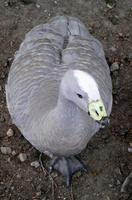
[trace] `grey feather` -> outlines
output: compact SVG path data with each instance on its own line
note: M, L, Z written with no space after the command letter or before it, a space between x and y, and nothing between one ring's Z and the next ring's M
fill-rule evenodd
M78 69L86 72L92 75L98 83L101 96L104 102L108 114L110 115L112 104L112 88L109 68L106 62L103 49L101 43L92 36L80 20L72 17L59 16L53 18L46 24L42 24L32 29L26 36L15 56L13 63L10 70L6 87L6 95L8 108L14 123L18 126L24 136L39 150L51 155L73 155L78 153L83 149L84 149L90 139L101 127L85 113L79 109L71 102L67 105L66 101L56 112L56 107L58 100L61 80L65 73L70 69Z

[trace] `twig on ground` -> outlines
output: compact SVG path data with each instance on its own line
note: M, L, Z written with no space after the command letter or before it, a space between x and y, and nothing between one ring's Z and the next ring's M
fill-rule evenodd
M7 188L6 192L8 195L8 193L13 182L13 180L16 175L16 173L15 173L10 180L8 184L8 188Z
M42 160L42 153L40 153L39 160L42 170L45 176L47 173L51 182L52 188L52 200L54 200L55 191L55 187L57 187L57 185L54 180L50 173L48 171L43 165Z
M42 153L40 153L39 157L39 161L43 172L45 176L47 173L48 175L48 173L47 169L43 166L42 159Z

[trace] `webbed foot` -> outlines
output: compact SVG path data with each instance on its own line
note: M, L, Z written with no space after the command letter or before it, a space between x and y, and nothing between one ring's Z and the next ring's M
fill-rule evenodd
M51 173L54 169L55 170L59 172L64 176L66 183L67 187L69 187L71 185L72 177L75 173L79 171L83 171L87 172L87 168L86 167L83 163L82 161L77 158L73 156L71 157L56 157L51 160L50 165L50 171Z

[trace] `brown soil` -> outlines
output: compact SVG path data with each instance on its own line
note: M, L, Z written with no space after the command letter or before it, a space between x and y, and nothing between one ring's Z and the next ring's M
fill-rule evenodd
M132 142L132 53L132 2L129 0L88 0L48 0L1 0L0 3L0 146L7 146L16 152L16 155L5 155L0 152L0 199L5 200L60 200L67 200L71 199L80 200L132 200L132 188L123 193L120 192L121 186L126 177L132 170L131 153L128 152L128 148ZM50 17L57 15L65 15L63 14L75 16L81 19L89 29L91 33L99 39L103 44L109 64L117 61L120 69L112 73L114 101L110 127L106 128L92 138L84 152L79 155L86 164L90 166L89 173L85 174L78 173L73 179L72 192L65 187L62 177L55 173L52 174L57 185L52 183L52 181L48 175L44 174L41 167L35 168L30 165L31 161L38 160L39 154L23 137L15 127L13 127L15 134L11 137L7 137L6 133L11 124L10 117L6 107L5 96L5 85L12 58L15 52L24 38L25 33L29 31L32 27L41 23L45 23ZM21 163L17 156L21 152L27 153L27 160ZM47 166L49 158L43 156L44 165ZM113 5L111 9L109 5Z

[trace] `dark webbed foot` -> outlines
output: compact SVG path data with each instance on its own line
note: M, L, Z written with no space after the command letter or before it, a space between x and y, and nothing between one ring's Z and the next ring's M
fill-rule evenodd
M72 157L56 157L51 160L50 167L50 172L52 172L52 170L55 170L59 172L64 176L66 183L67 186L69 187L71 185L72 177L75 173L79 171L83 171L87 172L86 166L84 165L82 161L77 158L76 159L73 155Z

